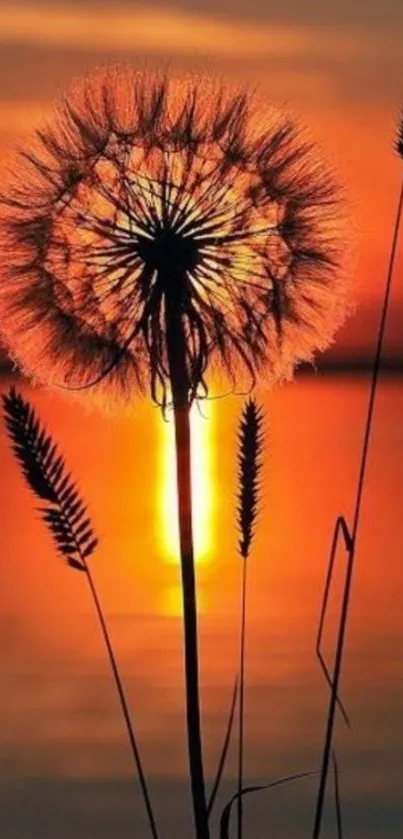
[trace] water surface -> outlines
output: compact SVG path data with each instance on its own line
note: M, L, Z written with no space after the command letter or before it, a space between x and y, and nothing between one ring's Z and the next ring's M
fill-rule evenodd
M126 739L85 579L64 566L56 554L12 457L2 423L0 434L0 530L3 538L0 571L0 830L7 839L81 839L148 835ZM368 379L306 377L263 396L267 422L267 445L263 481L263 508L250 561L248 623L246 721L246 779L258 783L318 766L328 693L314 654L315 635L331 533L336 514L351 519L368 390ZM89 506L101 544L91 563L130 697L134 721L165 839L190 835L184 735L179 570L175 555L176 542L171 424L164 424L158 409L139 401L130 417L104 418L56 395L22 387L57 440ZM353 727L348 731L339 719L336 738L346 835L361 839L398 838L403 822L403 684L402 675L403 641L401 520L403 507L403 380L386 379L380 386L359 540L342 689ZM241 400L233 397L208 404L194 419L196 473L194 485L199 588L204 727L207 774L213 777L236 669L240 567L234 511L236 488L235 439ZM283 839L309 839L317 782L312 779L247 799L245 839L274 836ZM342 550L326 636L326 653L330 656L345 557ZM336 837L332 792L329 788L325 837ZM235 762L231 754L222 800L234 790Z

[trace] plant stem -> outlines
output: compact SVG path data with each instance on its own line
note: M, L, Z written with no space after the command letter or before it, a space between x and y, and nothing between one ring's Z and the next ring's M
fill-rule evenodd
M210 819L219 789L224 769L230 743L233 724L238 694L238 677L236 677L234 685L224 740L213 785L209 797L207 807L209 820Z
M185 338L184 329L181 316L177 311L175 300L166 298L166 337L170 379L174 413L180 552L183 605L183 614L185 670L186 709L189 768L194 819L197 839L209 839L209 832L202 750L199 683L197 608L192 518L190 413L189 392L186 367Z
M127 730L133 756L137 771L153 839L159 839L155 820L144 772L131 721L127 702L122 682L120 676L115 656L95 586L88 564L82 559L85 566L87 579L100 625L102 634L104 640L108 655Z
M313 830L313 839L319 839L321 828L325 793L331 753L336 709L342 665L354 565L356 544L360 518L373 420L375 402L389 301L396 255L400 225L403 207L403 180L400 191L387 272L386 283L372 374L372 379L361 456L351 537L351 547L349 551L347 569L335 658L334 672L330 697L320 778Z
M237 792L238 796L237 801L237 831L238 839L242 839L243 817L243 798L242 794L243 784L243 763L244 741L244 695L245 653L246 613L247 568L247 557L243 557L242 568L242 589L241 612L240 663L239 702L239 725L238 748L238 779Z

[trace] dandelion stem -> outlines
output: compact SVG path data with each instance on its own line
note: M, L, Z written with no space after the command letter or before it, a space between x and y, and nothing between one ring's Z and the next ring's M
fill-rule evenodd
M244 707L245 665L246 604L247 578L247 556L242 561L242 589L241 612L241 628L240 651L240 677L239 700L239 726L238 749L238 781L237 792L238 796L237 801L237 831L238 839L242 839L243 817L243 798L242 794L243 784L243 767L244 745Z
M376 395L387 315L388 309L403 207L403 180L402 182L399 197L386 280L385 290L372 373L372 377L357 486L356 497L351 538L351 546L348 553L348 561L335 658L334 668L327 720L317 801L315 813L313 832L313 839L319 839L321 828L327 779L332 747L334 724L338 698L339 684L342 668L344 647L354 566L356 544L360 518L373 420Z
M202 750L201 723L199 691L197 608L192 519L190 410L189 391L185 359L185 337L182 319L174 298L166 296L166 331L168 360L174 412L180 551L183 605L186 707L188 751L192 800L195 826L197 839L209 839L209 831ZM171 284L175 289L175 281Z
M123 714L134 760L138 774L151 831L153 839L159 839L157 828L146 780L141 760L132 725L125 693L119 672L115 656L95 586L89 567L84 558L83 561L86 571L86 576L100 625L102 634L107 651L113 675Z

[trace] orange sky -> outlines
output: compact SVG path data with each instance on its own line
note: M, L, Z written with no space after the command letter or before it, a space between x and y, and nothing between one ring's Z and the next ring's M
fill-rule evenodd
M223 0L202 2L198 0L142 3L105 0L72 0L52 1L13 0L0 5L0 152L10 148L48 114L52 101L68 84L71 77L107 60L169 65L175 72L205 69L260 86L261 93L276 104L287 107L301 117L331 157L346 186L357 258L355 269L358 311L339 337L334 353L370 351L381 293L401 168L392 148L396 120L402 98L401 33L403 13L393 0L382 3L382 14L373 0L359 0L352 5L342 0L333 8L314 0L302 4L287 0L280 5L269 0L252 0L248 4ZM386 345L389 354L403 354L400 324L403 308L403 285L396 274ZM402 260L397 267L401 277Z
M384 0L381 12L375 0L340 1L331 8L317 0L283 0L280 7L270 0L178 0L142 3L120 0L9 0L0 4L0 150L10 149L49 114L53 99L67 86L73 76L109 59L154 64L169 63L175 72L206 68L240 81L259 85L262 95L300 115L332 159L346 188L352 219L352 235L357 247L356 275L358 304L357 316L351 319L335 349L342 352L370 345L378 311L391 228L402 167L392 148L396 119L403 96L403 80L401 70L401 27L403 12L393 0ZM395 282L387 345L403 353L403 342L399 320L403 307L403 283Z
M372 345L402 165L392 151L396 117L403 99L401 44L403 5L396 0L281 0L165 0L137 3L132 0L0 0L0 158L40 122L73 76L109 59L170 65L176 72L209 69L259 86L264 97L299 114L329 154L346 185L356 248L357 312L336 342L335 354L368 353ZM0 832L11 839L51 832L59 837L133 835L132 821L120 821L131 802L110 806L98 781L106 775L122 784L132 769L98 630L83 577L64 566L35 510L37 505L24 484L2 425L0 429L0 531L3 539L0 572L1 731L0 750L5 767L0 786ZM368 391L367 379L330 381L318 376L262 394L267 416L267 446L263 476L263 510L251 559L248 652L248 767L262 780L315 765L328 696L315 659L313 646L330 534L335 515L351 513ZM176 535L171 426L164 426L159 410L146 399L135 403L133 416L100 418L56 393L19 383L62 449L90 511L101 543L93 559L94 573L121 663L148 766L156 784L185 773L180 622L177 618L180 587L178 563L172 561ZM402 751L401 707L402 567L400 530L403 396L400 382L386 381L379 394L360 539L348 657L343 684L353 720L352 733L338 729L338 744L348 770L342 775L345 805L358 813L362 823L350 834L376 839L391 810L390 801L401 802L398 767ZM235 668L239 571L234 505L236 490L235 438L241 401L230 397L207 406L208 422L199 418L195 454L200 457L195 488L195 528L203 561L198 567L202 639L203 691L208 768L211 775L220 745ZM297 799L262 799L264 811L256 825L280 824L278 835L299 839L306 810L305 788ZM400 256L387 337L388 351L403 357L401 321L403 310L402 260ZM171 828L167 838L186 834L175 821L187 789L181 786L162 796L161 810ZM89 785L74 796L68 783L86 777ZM383 763L367 756L374 745L385 758ZM288 833L281 825L287 816L295 822Z

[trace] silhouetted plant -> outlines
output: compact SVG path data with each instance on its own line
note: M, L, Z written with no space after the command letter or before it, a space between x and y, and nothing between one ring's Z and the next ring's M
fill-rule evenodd
M346 631L347 627L356 549L361 513L375 405L382 355L384 337L396 258L398 241L403 210L403 178L402 176L386 277L386 281L372 372L371 384L363 440L352 523L351 529L342 515L337 517L330 553L329 562L319 626L317 650L327 680L331 686L322 759L322 765L313 828L313 839L319 839L320 835L329 765L332 749L336 709L339 703L339 686L342 669ZM329 671L321 655L320 644L326 608L340 535L342 534L347 555L347 562L332 677L329 677ZM394 147L399 157L403 161L403 116L398 125Z
M395 145L395 150L400 158L403 160L403 107L402 109L400 119L398 123L396 134Z
M242 834L242 806L243 770L244 719L245 655L246 603L247 586L246 563L250 552L258 509L259 475L262 464L263 434L262 430L263 414L261 407L258 407L254 399L250 398L245 404L240 418L238 437L238 525L240 532L239 551L243 560L242 565L240 654L239 675L235 680L223 745L214 782L208 804L208 812L210 816L217 794L221 780L230 743L239 688L238 741L238 794L237 798L238 812L238 832Z
M207 806L208 818L210 819L214 806L221 782L230 744L238 695L238 677L236 677L234 683L224 739L219 758L216 772L210 794L208 798Z
M252 398L245 403L240 422L238 446L238 479L239 483L238 500L238 524L240 532L239 549L242 560L241 626L240 637L239 692L238 762L238 786L237 791L238 839L242 839L243 811L243 763L244 741L244 707L245 673L246 607L247 609L247 567L258 509L260 472L262 464L263 434L263 411Z
M262 368L266 382L290 376L296 363L312 358L313 350L326 348L349 305L345 274L339 270L346 244L339 229L340 203L334 177L292 120L254 100L249 92L222 87L204 77L177 81L124 68L108 68L76 82L57 109L53 120L37 133L16 160L11 172L2 172L1 246L7 258L2 261L0 296L1 330L13 356L36 380L82 387L97 378L108 399L117 394L131 400L139 386L165 405L172 392L171 321L177 319L184 352L183 386L189 399L205 395L207 369L210 362L239 378L239 361L253 378Z
M70 474L66 470L64 458L59 452L57 445L42 426L32 406L12 387L7 395L2 395L4 416L13 451L20 465L25 478L33 492L45 505L40 508L40 513L54 540L58 551L70 567L85 573L105 643L138 775L153 838L159 839L145 776L117 663L88 561L94 552L98 543L86 507Z
M231 814L233 805L238 802L239 798L243 798L248 794L265 791L279 787L293 782L299 780L312 777L318 774L316 771L307 771L282 777L266 784L252 785L243 788L232 796L223 809L220 821L220 839L229 839L229 830Z
M334 749L332 749L332 759L334 775L335 806L336 817L337 833L337 839L343 839L343 827L342 818L341 801L339 779L339 775L338 764L336 754Z
M0 269L0 319L3 335L14 358L37 380L82 390L92 387L112 401L117 396L129 401L140 387L166 410L172 404L175 424L180 544L183 595L187 730L191 787L197 839L209 839L200 720L196 590L193 547L189 411L193 400L209 396L208 374L214 366L228 374L235 387L243 370L251 386L261 371L270 383L291 376L294 366L328 345L349 307L344 271L340 270L345 244L339 226L339 200L332 175L292 121L255 101L249 92L224 88L205 78L191 78L178 82L156 75L109 67L75 83L61 104L53 121L39 132L4 179L0 243L5 256Z

